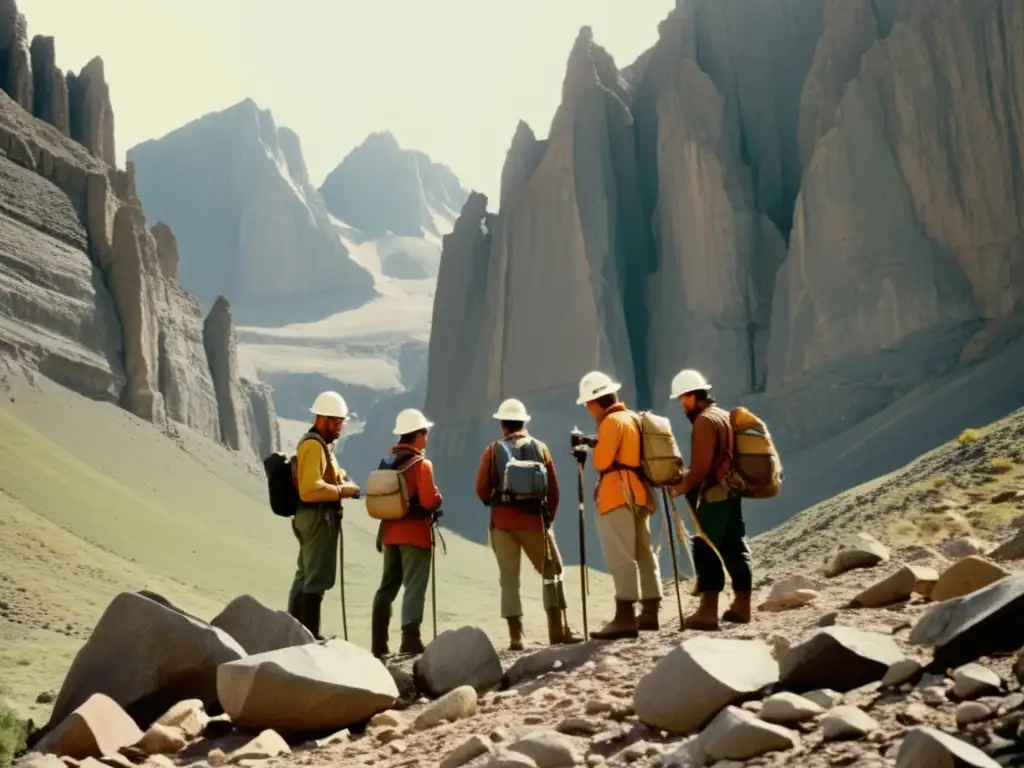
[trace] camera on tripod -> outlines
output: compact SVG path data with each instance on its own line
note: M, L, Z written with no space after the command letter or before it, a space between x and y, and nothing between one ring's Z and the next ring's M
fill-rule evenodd
M592 447L597 444L597 438L593 436L588 436L581 432L578 428L574 427L570 434L571 447L574 452L579 449L584 449Z

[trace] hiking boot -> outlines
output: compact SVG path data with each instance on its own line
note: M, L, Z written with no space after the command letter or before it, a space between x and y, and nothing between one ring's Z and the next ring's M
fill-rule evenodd
M314 637L317 642L322 642L326 639L320 634L322 594L317 594L303 593L301 598L302 604L301 610L302 618L302 622Z
M719 629L718 610L719 592L702 592L701 601L697 611L684 619L684 628L688 629L708 631L714 631Z
M511 616L506 618L508 625L510 639L509 650L514 651L520 651L524 650L523 635L523 629L521 616Z
M391 605L375 606L372 611L371 624L371 653L379 659L390 655L388 644L389 634L389 624L391 616Z
M638 624L634 609L634 601L616 600L616 612L614 618L600 630L590 632L590 636L595 639L603 639L608 640L615 639L638 638Z
M751 591L735 592L734 599L730 607L722 616L722 620L732 623L742 624L746 624L750 623L752 619L751 606Z
M420 625L410 624L402 627L402 639L399 652L403 654L409 654L418 655L423 653L425 649L420 636Z
M661 598L649 598L641 601L641 610L637 618L638 629L642 631L656 631L660 629L659 618L659 614Z

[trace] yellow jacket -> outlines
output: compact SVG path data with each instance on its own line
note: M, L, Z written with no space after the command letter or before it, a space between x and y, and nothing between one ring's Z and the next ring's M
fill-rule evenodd
M629 504L626 493L630 493L633 506L653 509L653 497L640 473L641 437L638 425L633 414L620 402L606 409L598 423L597 443L593 451L593 463L600 476L595 492L595 498L599 514L605 514L615 509Z
M333 451L325 450L320 440L314 438L303 440L297 449L297 489L301 503L312 505L340 501L339 485L343 482L343 473L336 461Z

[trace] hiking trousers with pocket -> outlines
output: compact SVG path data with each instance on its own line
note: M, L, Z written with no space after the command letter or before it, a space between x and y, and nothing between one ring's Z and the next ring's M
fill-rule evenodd
M341 520L339 513L330 509L310 507L300 507L293 519L292 528L300 547L296 570L290 593L289 605L294 604L294 598L299 594L323 594L334 586L337 578L339 541Z
M613 578L616 601L632 602L663 597L659 566L652 547L649 510L637 507L635 512L628 506L622 506L597 516L597 528L606 566Z
M563 581L563 563L552 533L548 530L522 530L508 531L494 528L490 530L491 546L497 560L501 593L501 614L503 618L523 616L520 592L521 584L521 561L523 552L542 579L542 600L544 609L566 609Z
M385 545L383 549L383 567L381 583L374 597L373 606L374 612L388 612L400 589L404 588L401 615L401 625L405 627L411 625L418 627L422 622L424 613L426 592L429 584L432 550L408 545Z
M694 536L692 549L695 568L697 572L697 592L722 592L725 585L725 570L728 571L734 592L750 592L753 581L750 550L747 541L740 497L733 497L722 500L710 501L706 499L701 500L696 511L696 517L705 534L711 541L721 556L721 560L702 538Z

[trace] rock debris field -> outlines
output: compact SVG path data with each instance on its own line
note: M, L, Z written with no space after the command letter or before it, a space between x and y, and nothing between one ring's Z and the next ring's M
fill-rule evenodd
M51 721L31 735L29 749L16 763L27 768L109 768L236 765L275 768L298 766L603 766L831 766L921 768L1024 765L1024 571L1019 570L1023 528L992 551L951 560L923 544L892 551L865 532L851 536L821 569L762 575L751 625L724 625L719 632L680 631L673 590L666 592L659 630L628 640L549 648L531 640L523 653L498 650L482 630L468 626L441 632L420 658L394 657L381 662L356 645L336 639L317 644L293 618L243 595L210 622L190 616L151 592L123 593L114 598L71 667L55 701ZM610 601L594 595L588 607L596 620ZM684 611L692 610L695 597L684 596Z

